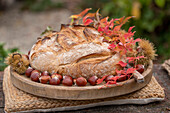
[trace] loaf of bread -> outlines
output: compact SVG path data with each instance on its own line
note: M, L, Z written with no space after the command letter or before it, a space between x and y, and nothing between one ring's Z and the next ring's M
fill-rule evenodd
M75 25L71 27L67 25L62 25L60 31L58 32L52 32L49 34L37 40L37 41L33 46L30 52L29 58L31 66L36 69L42 71L47 71L51 73L58 73L62 75L69 75L75 78L82 76L86 78L88 78L94 75L101 77L105 75L111 74L115 74L115 68L119 68L120 67L116 65L121 59L119 55L119 54L112 53L108 48L109 44L105 42L103 42L103 38L95 28L86 26L76 25Z

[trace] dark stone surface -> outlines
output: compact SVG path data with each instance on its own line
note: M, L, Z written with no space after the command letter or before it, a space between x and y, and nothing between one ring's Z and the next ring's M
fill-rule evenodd
M167 72L164 70L163 69L160 64L154 64L154 67L153 74L162 87L164 88L166 97L165 96L165 100L161 102L156 102L145 105L114 105L104 106L89 108L81 110L73 111L57 112L58 113L91 113L91 112L96 113L135 113L133 112L138 113L170 113L170 81L170 77L169 77ZM0 72L0 113L3 112L4 106L4 96L2 92L2 86L3 72Z

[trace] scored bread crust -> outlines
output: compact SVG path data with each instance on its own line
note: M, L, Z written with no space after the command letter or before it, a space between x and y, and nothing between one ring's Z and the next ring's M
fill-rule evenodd
M71 27L67 25L62 25L60 31L58 32L52 32L49 34L45 36L40 39L38 39L31 49L29 57L30 63L32 67L43 72L43 71L47 71L52 74L54 73L58 73L62 75L69 75L75 78L83 76L83 77L88 78L94 75L101 77L105 75L111 74L115 74L115 69L117 68L121 68L116 64L121 60L122 60L119 55L120 54L115 54L111 52L108 48L109 44L105 42L103 42L103 38L95 28L87 26L75 25Z

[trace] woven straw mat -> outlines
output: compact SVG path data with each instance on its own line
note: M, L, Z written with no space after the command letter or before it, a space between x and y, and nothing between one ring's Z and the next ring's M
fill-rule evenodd
M32 95L20 90L13 86L11 82L10 81L10 74L9 67L7 67L4 72L3 85L3 89L5 97L5 106L4 111L8 113L13 112L28 112L55 111L74 110L86 108L90 107L106 105L125 104L146 104L150 102L159 101L160 101L164 100L164 96L165 96L163 88L159 85L155 78L153 77L148 85L142 89L130 94L125 95L116 97L112 97L103 99L89 100L69 100L51 99L45 98Z

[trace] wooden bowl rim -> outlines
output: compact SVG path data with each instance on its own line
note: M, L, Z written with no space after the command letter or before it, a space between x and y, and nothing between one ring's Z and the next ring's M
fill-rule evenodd
M34 87L40 86L39 87L53 88L57 90L57 89L62 90L91 90L96 89L105 88L110 88L120 86L126 83L126 84L136 81L135 78L130 79L122 82L118 82L117 84L113 84L109 85L109 87L101 87L103 86L103 84L101 84L93 86L92 85L88 86L73 86L75 85L71 86L56 85L44 84L40 83L32 81L32 80L24 75L24 77L23 75L19 75L18 73L11 70L11 74L17 78L21 81L26 82L24 83L29 84L33 86ZM144 77L144 79L146 75L147 76L152 69L153 67L153 62L151 61L150 60L149 65L146 71L145 70L142 74ZM24 78L22 77L26 78L28 79L23 79Z

